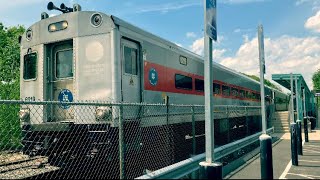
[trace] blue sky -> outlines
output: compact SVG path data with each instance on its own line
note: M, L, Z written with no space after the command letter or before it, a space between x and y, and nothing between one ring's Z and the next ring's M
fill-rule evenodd
M217 0L217 18L218 42L214 42L214 61L241 72L258 75L258 58L257 27L260 23L264 26L265 46L267 71L266 78L271 80L271 74L280 73L301 73L312 90L313 90L311 76L320 66L320 0ZM69 6L75 3L79 3L82 7L82 10L98 11L117 16L128 22L170 41L198 54L203 55L203 0L116 0L70 0L64 1L58 0L53 2L59 6L62 2ZM2 22L7 26L13 26L19 24L23 25L27 27L40 19L40 13L45 11L52 15L60 14L58 11L47 12L46 7L48 0L14 0L8 1L0 0L2 5L0 8L0 22Z

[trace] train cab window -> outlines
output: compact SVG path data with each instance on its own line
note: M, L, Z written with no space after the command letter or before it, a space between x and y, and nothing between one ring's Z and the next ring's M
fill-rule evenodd
M213 83L213 90L214 94L220 94L220 84Z
M244 98L245 96L245 91L243 90L239 90L239 96L240 98Z
M37 62L37 54L35 53L30 53L32 54L28 54L24 56L24 65L23 76L24 80L36 79L37 65L36 66Z
M176 74L175 77L175 87L179 89L193 90L192 89L192 78L190 77L178 74Z
M125 73L136 75L137 75L138 72L137 67L137 49L132 48L124 46L124 52L125 68Z
M230 96L230 87L223 85L222 86L222 94L225 96Z
M56 66L56 77L59 78L68 78L73 77L73 51L72 49L68 49L66 50L62 50L57 52L56 55L56 62L55 60Z
M196 79L195 80L195 89L196 91L200 91L204 92L204 80Z
M231 88L231 93L233 97L238 97L239 91L238 93L238 89L234 88Z

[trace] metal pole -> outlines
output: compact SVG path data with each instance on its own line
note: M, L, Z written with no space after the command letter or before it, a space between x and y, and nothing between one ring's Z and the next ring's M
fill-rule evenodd
M262 134L259 138L260 142L260 155L261 175L261 179L273 179L273 174L272 153L272 141L270 136L266 134L266 128L265 101L264 80L265 68L264 47L264 46L263 26L259 25L258 28L258 33L259 53L260 75L260 83L261 99L261 103L262 125Z
M119 152L120 168L120 179L125 179L125 157L124 140L124 136L123 119L123 107L124 106L120 105L119 110Z
M291 117L290 115L291 122L295 122L294 113L294 105L293 94L294 96L293 87L293 76L291 72L290 74L290 80L291 94Z
M303 88L303 95L304 99L303 97L304 107L304 130L305 138L305 142L309 142L308 135L308 125L307 127L308 119L308 115L306 113L306 99L307 99L306 97L305 88Z
M262 25L259 25L258 30L259 51L260 67L260 82L261 100L261 105L262 123L262 133L265 134L266 134L266 126L265 103L265 99L264 82L265 65L264 54L264 50L263 29Z
M304 112L304 117L308 116L307 115L306 112L306 99L305 88L303 88L303 98Z
M213 90L212 61L212 41L206 34L205 37L205 64L204 68L205 80L205 131L206 137L205 135L206 143L206 162L211 163L214 161L214 130L213 103L213 98L212 94Z
M216 39L216 26L215 20L216 8L216 0L204 0L204 27L205 31L204 36L204 55L205 57L204 62L204 66L205 102L205 122L206 156L206 162L199 162L200 168L200 179L222 179L222 163L214 163L214 123L213 100L213 79L212 44L212 39Z
M296 120L299 120L300 119L299 112L300 114L299 103L300 105L299 101L299 97L298 84L298 80L296 76L295 77L295 84L296 90L295 88L296 94L295 98L296 96L296 114L297 112Z
M293 86L293 75L294 74L290 73L290 77L291 95L291 117L290 115L291 122L290 126L291 142L291 151L292 165L298 166L298 158L297 147L296 130L296 125L294 115L294 108L293 93L294 95Z
M297 140L297 149L298 155L302 155L302 144L301 127L300 110L300 105L299 101L300 93L299 95L300 87L299 89L300 85L298 88L298 78L299 77L295 76L295 84L296 90L295 88L296 92L296 110L297 114L296 118L297 116L296 124L297 132L296 130Z

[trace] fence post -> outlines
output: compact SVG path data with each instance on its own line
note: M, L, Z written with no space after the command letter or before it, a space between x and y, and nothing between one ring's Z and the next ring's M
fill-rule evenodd
M227 124L228 129L227 136L227 143L230 143L230 124L229 113L229 109L227 105L226 108L226 116L227 122L228 126Z
M196 125L195 120L195 112L193 104L191 107L192 117L192 157L196 155L196 142L195 137L196 133L195 130L196 132L195 123ZM197 171L195 171L191 173L191 179L199 179L199 172Z
M125 156L124 133L123 110L123 106L121 102L119 109L119 151L120 169L120 179L125 179Z
M247 106L245 106L245 112L246 126L246 135L249 136L249 129L248 116Z
M194 106L191 107L192 117L192 149L193 151L192 152L194 156L196 153L196 143L195 136L196 132L194 131L196 131L195 126L196 125L195 120L195 115Z

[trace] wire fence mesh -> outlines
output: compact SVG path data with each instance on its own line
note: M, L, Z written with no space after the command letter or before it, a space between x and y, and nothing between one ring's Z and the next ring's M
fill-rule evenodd
M0 101L0 179L39 178L85 178L89 179L104 178L123 178L131 179L186 159L193 155L205 152L205 140L204 105L179 105L145 104L81 102L66 103L54 102ZM214 106L215 116L215 145L220 146L237 140L257 132L261 130L261 111L259 106Z

